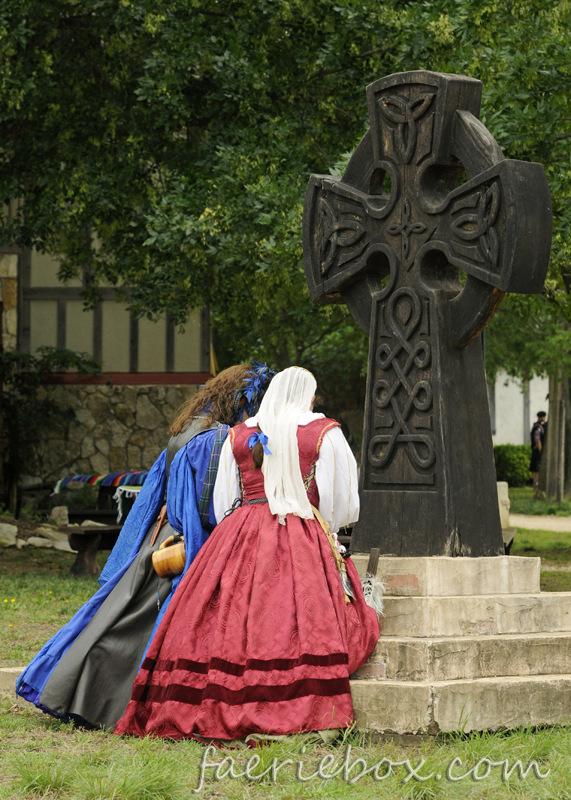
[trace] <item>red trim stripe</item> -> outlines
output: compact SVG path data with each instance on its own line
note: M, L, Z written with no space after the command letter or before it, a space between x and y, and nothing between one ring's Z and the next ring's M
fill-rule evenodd
M279 702L288 701L307 696L329 697L350 694L349 678L337 678L335 679L309 679L296 681L287 685L267 686L248 686L238 690L231 690L221 685L211 684L202 689L176 684L171 684L165 687L153 685L149 686L135 685L133 689L132 700L141 703L155 703L176 702L188 705L199 705L206 700L213 700L226 703L228 705L240 705L253 702Z
M136 386L141 385L164 385L168 386L189 385L202 385L213 377L209 372L173 372L169 373L161 372L107 372L97 376L84 376L80 377L78 373L70 372L68 373L54 373L45 379L45 383L60 385L104 385L108 384Z
M295 659L280 659L262 660L250 659L244 664L238 664L218 658L213 658L208 662L201 662L184 659L170 660L157 660L150 658L145 658L141 668L149 671L164 672L171 672L175 670L183 670L197 674L207 674L211 669L235 676L243 676L246 671L266 671L278 670L285 671L293 669L298 666L307 665L322 667L348 664L348 653L335 653L326 655L304 654Z

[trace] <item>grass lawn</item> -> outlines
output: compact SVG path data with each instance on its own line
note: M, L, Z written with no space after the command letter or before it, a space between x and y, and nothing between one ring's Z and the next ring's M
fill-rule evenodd
M571 726L488 734L420 737L413 746L397 736L374 741L355 731L332 746L295 736L254 750L222 748L208 752L200 743L119 738L102 731L86 731L58 722L30 707L22 708L6 693L0 699L0 800L38 800L189 800L193 797L293 800L300 798L389 798L502 800L511 797L521 800L571 800ZM74 555L51 550L0 550L0 666L23 666L39 648L99 588L95 579L74 579L67 574ZM547 555L546 567L571 563L571 535L518 530L513 555ZM230 777L230 760L216 770L206 769L203 789L193 794L200 781L201 763L206 756L211 763L234 758L233 773L243 773L247 760L255 757L250 766L251 777ZM554 591L570 589L555 582L567 580L571 573L546 570L542 574L542 589ZM519 759L525 767L534 759L542 778L533 769L522 779L517 768L506 778L501 772L510 770ZM340 774L329 779L316 775L306 782L295 777L299 769L302 779L314 774L321 763L322 775ZM458 781L452 780L470 771L480 761L475 777L469 775ZM409 774L415 767L420 777L430 776L425 782ZM497 763L507 761L507 766L491 766L482 758ZM388 761L401 763L388 772ZM267 768L271 769L265 777L255 778ZM359 778L362 769L373 770ZM277 772L272 782L271 765Z
M0 799L27 800L34 798L60 798L66 800L187 800L193 797L297 800L301 798L384 798L388 800L441 798L445 799L504 800L509 797L525 800L568 800L571 795L571 728L559 727L503 733L444 736L406 747L400 739L371 742L364 734L350 733L333 746L296 736L253 750L226 747L207 751L206 746L192 741L172 742L155 739L120 739L107 732L78 730L30 710L20 710L7 700L0 703ZM505 781L504 769L508 772L519 759L525 769L532 760L537 763L522 780L516 768ZM220 764L217 779L214 768L204 769L204 784L198 792L202 762ZM230 777L243 772L250 758L250 777ZM470 775L455 781L478 765L475 779ZM388 761L401 764L389 770ZM424 782L410 775L415 768L418 775ZM368 775L358 776L366 769L372 770ZM507 765L489 767L489 762ZM272 764L277 772L272 782ZM315 775L321 764L322 777ZM255 778L269 768L265 777ZM339 776L327 778L338 770Z
M512 555L525 556L539 556L547 562L556 562L560 564L571 564L571 532L565 532L534 530L518 528L511 551Z
M542 591L571 591L571 571L565 571L566 566L571 569L571 533L534 530L518 528L511 551L512 556L541 557L541 572L540 585Z
M571 516L571 500L565 500L559 503L546 500L533 500L534 489L530 486L524 487L509 487L509 495L511 503L511 512L514 513L530 515L546 515L567 516Z
M25 665L52 635L59 630L99 587L95 578L74 578L69 575L69 569L75 558L74 554L48 549L26 548L22 550L0 548L0 667ZM100 553L100 563L103 564L108 554Z

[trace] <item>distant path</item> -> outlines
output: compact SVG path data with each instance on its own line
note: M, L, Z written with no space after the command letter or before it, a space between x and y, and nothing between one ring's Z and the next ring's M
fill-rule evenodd
M527 515L510 513L510 526L526 529L565 532L571 532L571 517L561 517L550 515Z

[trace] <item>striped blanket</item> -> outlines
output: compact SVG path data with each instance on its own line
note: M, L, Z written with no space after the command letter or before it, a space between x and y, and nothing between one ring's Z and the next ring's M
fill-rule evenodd
M59 480L55 486L53 494L57 494L63 489L71 483L76 483L97 486L107 486L111 487L126 486L141 486L147 477L149 471L136 471L132 472L118 472L99 475L95 474L75 475L69 475Z

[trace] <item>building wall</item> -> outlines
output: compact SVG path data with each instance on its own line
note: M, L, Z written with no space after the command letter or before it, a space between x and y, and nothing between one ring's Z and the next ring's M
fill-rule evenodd
M499 373L493 390L489 392L493 439L494 444L520 444L529 443L531 426L536 419L537 412L542 410L549 414L549 402L547 398L549 390L549 379L535 377L526 385L522 387L521 381L512 379L505 373Z
M150 468L167 443L170 435L169 430L178 408L198 388L186 386L72 386L49 386L45 390L56 403L72 413L63 416L62 427L47 434L40 444L39 454L40 468L40 480L50 482L71 474L100 474Z
M104 286L101 291L101 302L93 309L86 310L82 298L83 283L89 276L73 279L63 285L58 281L58 261L53 255L23 249L18 255L3 256L16 264L20 282L20 309L18 333L18 348L32 353L40 346L55 346L85 353L102 362L103 371L133 373L208 372L210 368L210 331L208 310L193 312L183 330L179 330L170 319L162 317L157 320L137 319L131 316L125 303L121 302L113 288Z
M33 353L41 346L55 346L85 353L101 362L104 374L111 374L115 385L94 381L81 383L72 375L64 376L66 383L48 386L44 390L64 411L61 426L50 431L39 444L39 475L27 476L50 482L70 474L99 474L150 468L168 441L170 427L177 408L207 379L210 368L210 331L208 311L202 310L191 315L184 331L177 330L171 320L163 317L156 321L133 318L112 287L103 287L101 301L96 308L86 310L81 296L86 275L63 284L58 281L58 261L53 256L25 249L3 248L0 252L0 288L4 305L3 328L4 346Z

